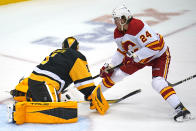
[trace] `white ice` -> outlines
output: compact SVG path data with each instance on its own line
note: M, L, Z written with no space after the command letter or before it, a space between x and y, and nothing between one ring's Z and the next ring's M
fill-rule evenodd
M16 125L7 122L7 117L6 104L10 103L10 96L8 91L14 88L21 77L29 75L35 66L41 62L50 52L59 47L63 39L68 36L92 33L99 37L99 41L107 39L106 36L112 36L113 32L114 26L107 26L107 30L101 25L93 23L92 20L103 15L110 15L113 9L124 1L122 0L35 0L0 6L0 130L32 131L53 130L80 131L140 131L144 130L155 131L196 131L196 120L180 123L173 122L172 115L173 109L165 102L161 96L152 89L151 84L151 68L147 67L139 71L117 84L111 89L103 93L107 99L115 99L123 96L131 91L138 89L142 89L141 93L131 97L117 104L113 104L105 115L101 116L95 111L91 111L88 104L79 104L79 122L72 124L30 124ZM168 81L173 83L195 74L196 72L196 43L196 13L196 0L165 0L161 1L155 0L124 0L134 14L142 14L147 9L151 8L161 12L167 13L184 12L179 15L170 15L166 16L168 19L152 26L154 30L165 36L165 40L170 48L172 58L168 77ZM80 40L81 52L86 55L93 76L97 75L101 66L111 57L116 48L116 46L113 40L102 42L93 42L93 36L86 36L90 42ZM196 116L196 80L194 79L174 87L180 99L187 108L192 112L193 116ZM145 20L157 20L154 16L135 16ZM37 41L43 38L45 44L49 41L50 45L43 45ZM97 83L101 80L99 78L94 81ZM104 35L108 30L111 34Z

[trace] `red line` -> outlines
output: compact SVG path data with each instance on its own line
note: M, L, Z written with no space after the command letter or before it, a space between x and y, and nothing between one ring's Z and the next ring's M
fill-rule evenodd
M17 60L26 62L36 64L38 64L38 62L25 59L13 56L2 54L0 54L0 56L7 57L8 58ZM165 35L163 36L166 37L167 37L180 32L190 28L196 25L196 21L195 23L193 23L189 25L182 28L176 30L172 32ZM93 63L92 65L94 65Z
M13 56L2 54L0 54L0 56L7 57L8 58L17 60L30 63L37 64L38 62L33 61L21 58Z
M167 37L180 32L190 28L196 25L196 21L195 23L193 23L189 25L182 28L176 30L172 32L165 35L163 36L166 37Z
M12 98L7 98L2 100L1 99L0 104L4 104L4 102L14 99Z
M193 23L189 25L182 28L176 30L172 32L165 35L163 36L166 37L167 37L175 34L190 28L196 25L196 21L195 23ZM21 58L7 55L1 54L0 55L0 56L7 57L8 58L17 60L26 62L30 63L37 64L38 62L33 61ZM1 100L0 103L1 104L13 98L6 98L8 99ZM100 60L99 62L103 61L104 60ZM92 66L94 65L96 64L92 64Z

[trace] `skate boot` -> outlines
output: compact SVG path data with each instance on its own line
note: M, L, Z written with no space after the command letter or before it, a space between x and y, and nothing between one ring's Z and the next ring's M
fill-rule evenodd
M193 117L191 115L190 111L189 111L184 107L182 103L180 103L175 109L177 114L174 116L174 120L177 122L181 122L193 119Z

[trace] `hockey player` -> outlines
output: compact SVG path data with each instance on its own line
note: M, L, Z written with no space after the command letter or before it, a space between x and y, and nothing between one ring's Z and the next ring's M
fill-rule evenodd
M100 114L104 114L108 110L109 106L102 93L100 87L100 85L96 86L95 85L88 67L87 61L84 55L78 51L79 45L78 41L73 37L67 37L62 44L62 49L58 49L54 51L48 56L38 65L35 68L28 78L26 78L19 83L14 90L10 91L16 101L22 102L22 101L45 102L60 102L60 96L62 91L67 88L69 84L73 82L75 86L80 92L84 94L86 100L91 100L90 109L96 109Z
M112 57L111 62L107 63L102 67L100 71L100 75L103 79L102 78L101 86L103 91L108 88L110 88L117 82L143 68L146 66L152 66L152 86L175 110L177 114L173 117L175 121L182 121L190 118L190 113L182 104L177 96L175 91L172 87L168 85L167 80L167 76L169 68L170 60L170 56L169 47L165 43L162 35L156 33L144 22L140 20L133 17L128 8L123 5L123 6L113 9L112 15L116 28L114 31L114 38L118 48L116 52ZM112 67L121 64L119 63L124 63L119 69L111 70Z

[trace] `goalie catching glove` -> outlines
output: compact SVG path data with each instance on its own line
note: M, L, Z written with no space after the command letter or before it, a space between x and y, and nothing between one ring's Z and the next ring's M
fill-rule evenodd
M101 90L101 86L99 85L92 91L91 95L87 98L91 103L90 104L90 108L91 110L95 109L102 115L104 115L109 108L109 104L108 103L104 97Z

